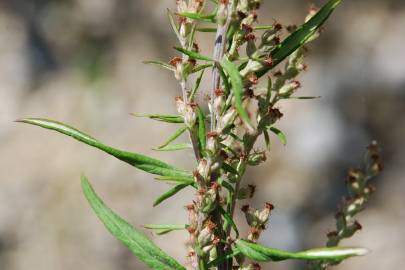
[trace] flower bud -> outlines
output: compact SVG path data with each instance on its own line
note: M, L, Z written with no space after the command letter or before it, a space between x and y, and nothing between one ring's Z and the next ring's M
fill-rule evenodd
M262 226L265 226L267 223L269 219L271 211L275 208L274 207L272 204L268 203L266 203L266 205L264 209L260 212L259 213L257 217L258 221L260 222Z
M219 133L229 125L233 123L234 118L237 116L237 112L235 109L231 108L221 117L219 122L218 125L218 131Z
M216 132L210 132L207 134L207 138L206 149L212 153L210 154L215 154L218 150L218 133Z
M211 173L211 162L210 162L205 159L201 159L199 162L197 169L197 170L201 177L207 180L209 177Z
M261 231L263 230L260 229L255 227L251 227L247 238L248 238L248 240L253 242L257 242L258 238L259 239Z
M294 80L289 83L285 84L284 86L280 88L279 93L279 94L283 96L288 97L297 89L301 87L301 83L298 81Z
M174 75L177 80L181 80L181 79L183 76L183 66L182 59L179 57L175 57L169 61L169 64L175 67Z
M202 201L202 207L201 211L204 213L209 213L213 211L215 209L217 200L217 195L218 193L216 189L212 189L212 188L205 193L203 198Z
M187 127L192 128L193 128L197 120L197 115L195 111L195 105L193 104L187 104L185 107L184 116L184 122Z
M214 91L215 95L214 101L213 103L213 107L214 111L216 114L218 116L222 114L222 111L225 106L224 92L223 90L219 88Z
M258 225L255 213L256 212L254 208L252 208L248 205L244 205L241 209L243 213L244 212L246 220L248 225L252 227L256 227Z
M198 242L201 248L211 243L214 239L214 229L215 229L217 225L211 221L208 221L206 225L200 233L198 237Z
M181 98L180 96L175 98L176 105L176 109L177 111L180 115L184 115L186 108L185 101L184 103L182 96Z

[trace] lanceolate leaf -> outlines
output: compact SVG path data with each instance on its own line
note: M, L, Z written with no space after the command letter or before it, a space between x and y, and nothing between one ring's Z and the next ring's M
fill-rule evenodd
M187 184L179 184L175 186L157 198L154 203L153 206L156 206L160 204L160 203L173 196L183 189L190 185L191 184L185 183Z
M253 127L251 125L250 120L248 114L244 108L242 102L243 88L243 84L242 79L239 73L237 66L230 61L225 55L221 61L221 65L226 72L230 78L232 88L231 88L235 98L235 106L241 118L252 131Z
M329 0L311 19L296 30L271 52L272 59L273 61L273 65L269 67L264 67L258 74L259 77L265 74L269 69L273 68L296 50L307 42L325 22L337 6L340 4L341 0Z
M222 207L219 207L219 211L220 211L225 220L225 225L223 226L227 229L229 225L230 225L235 232L237 239L239 236L239 232L236 224L229 213L225 211Z
M178 30L178 28L175 22L174 16L173 15L169 9L167 9L167 13L171 27L173 31L176 34L176 38L177 36L179 42L181 42L182 38Z
M59 122L45 119L33 118L27 118L16 121L35 125L44 128L57 131L64 134L72 137L77 140L101 150L139 169L152 174L177 177L176 176L188 177L192 178L191 174L158 160L139 154L125 151L110 147L100 142L94 138L74 128Z
M198 106L197 110L198 122L198 132L199 144L202 152L203 151L204 151L206 147L206 131L205 118L204 114L200 108Z
M183 230L187 229L188 225L186 224L147 224L143 227L147 229L155 230L158 235L161 235L166 234L173 231L179 230Z
M182 184L194 185L195 183L195 181L194 180L189 178L190 177L181 177L163 176L159 176L155 178L156 180L168 182Z
M163 68L167 69L171 71L175 71L175 68L169 64L161 61L153 60L149 60L151 61L143 61L144 64L153 64Z
M340 261L350 257L356 256L360 256L364 255L368 252L367 249L361 248L347 247L325 248L314 249L298 252L291 252L270 248L257 244L243 240L237 240L235 244L238 250L247 257L253 260L262 262L271 261L280 261L289 259L308 260L321 260Z
M181 144L170 144L163 147L161 147L153 150L160 151L178 151L187 149L191 149L192 147L192 145L188 143L185 143Z
M270 127L270 129L269 130L273 132L275 134L276 134L279 139L283 145L286 145L287 143L287 139L284 133L280 130L274 127Z
M197 13L183 12L181 13L177 13L177 15L184 17L191 18L189 19L197 20L205 22L214 22L215 16L215 14L211 15L204 15Z
M165 253L159 248L149 239L142 233L137 230L107 207L101 199L95 192L87 179L83 175L82 180L82 186L84 194L94 211L99 218L112 235L129 248L135 256L136 256L149 267L156 270L185 270L185 268L172 258Z
M165 143L158 147L158 149L159 149L163 148L167 146L172 142L178 138L180 136L186 131L187 131L187 127L184 127L177 129L175 132Z
M202 55L202 54L179 47L175 47L173 48L180 52L185 54L194 59L208 61L214 61L213 59L207 56Z
M203 79L204 72L205 70L203 69L198 76L195 83L193 88L190 94L189 99L191 101L193 101L194 100L201 83L202 77Z
M202 64L204 65L199 65L194 67L191 72L191 73L195 73L199 71L205 70L205 69L213 66L213 64Z
M172 123L184 123L184 120L182 116L178 115L170 115L152 114L141 114L133 113L132 115L136 117L146 117L155 120L163 122Z

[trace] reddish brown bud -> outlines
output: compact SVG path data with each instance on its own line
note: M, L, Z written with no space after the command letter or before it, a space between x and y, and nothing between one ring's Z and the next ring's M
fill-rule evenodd
M284 27L280 24L281 23L276 22L273 24L273 26L274 30L279 31Z
M273 65L273 60L271 56L269 56L263 61L266 65L271 66Z
M258 78L255 73L250 73L252 74L249 74L247 78L251 84L258 84L259 81Z
M248 211L249 211L250 206L248 205L244 205L241 207L241 211L245 213Z
M206 227L209 231L213 231L217 226L217 224L216 224L210 220L208 220L206 226Z
M253 28L249 25L246 24L242 24L242 29L245 33L249 33L253 32Z
M175 67L178 66L176 65L182 63L182 58L178 57L176 57L172 58L169 62L169 64Z
M266 202L265 205L266 208L270 210L273 210L274 209L274 205L268 202Z
M362 225L357 221L355 221L354 226L356 230L361 230L362 229Z
M196 231L196 229L195 228L190 226L190 227L187 228L187 230L190 234L194 235Z
M252 33L249 33L245 35L244 38L246 41L253 40L253 41L256 40L256 36Z

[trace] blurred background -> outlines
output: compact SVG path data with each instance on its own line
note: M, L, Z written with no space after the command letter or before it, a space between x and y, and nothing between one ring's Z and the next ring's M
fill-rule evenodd
M192 168L192 153L158 154L150 149L162 143L166 134L174 131L175 127L129 116L130 112L159 113L174 113L174 97L181 92L171 73L140 63L146 59L168 60L176 53L170 48L177 43L166 21L166 8L174 8L175 0L119 0L113 1L91 0L1 0L0 5L0 270L109 269L147 269L106 231L91 211L80 190L80 173L86 173L96 190L112 208L136 226L148 223L185 223L187 217L183 207L192 200L192 192L183 191L166 204L152 208L153 199L168 188L152 177L100 152L64 136L34 127L15 124L13 120L25 116L50 118L69 123L111 145L157 157L185 168ZM363 230L342 244L366 246L372 250L370 256L349 260L335 269L403 269L405 247L405 156L405 56L403 50L405 42L405 0L350 0L343 3L329 21L321 38L312 44L307 58L308 70L302 78L301 95L321 95L322 99L290 101L280 106L285 116L278 126L287 134L289 142L287 148L275 141L268 163L255 170L250 170L245 181L260 186L252 205L259 208L267 200L277 206L271 218L269 230L263 235L262 243L279 248L294 250L325 244L325 234L334 227L333 214L345 191L344 182L347 169L360 165L365 148L372 139L378 140L383 148L384 173L373 182L378 187L368 207L359 217ZM259 18L261 24L272 23L274 18L285 24L300 24L312 2L299 0L265 0ZM187 251L184 245L187 235L183 232L160 236L151 236L162 248L184 264ZM293 262L267 263L265 269L284 270L305 268ZM196 37L203 48L210 48L214 36L207 34ZM319 5L325 1L313 1Z

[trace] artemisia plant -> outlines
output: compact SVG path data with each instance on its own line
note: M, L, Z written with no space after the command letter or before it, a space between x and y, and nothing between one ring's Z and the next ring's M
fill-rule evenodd
M241 209L250 228L248 235L241 235L233 219L237 202L249 199L254 195L255 186L243 184L243 177L247 169L265 162L273 137L286 144L286 136L275 125L284 116L277 106L279 101L291 99L310 99L315 97L296 96L296 90L302 85L295 78L307 68L304 62L305 45L319 37L320 28L341 1L330 0L320 9L312 8L302 26L257 25L257 11L260 7L261 0L176 0L177 11L168 11L168 19L179 43L174 49L179 53L169 61L145 61L173 72L175 79L179 82L181 93L174 101L178 115L135 114L179 126L177 131L155 150L162 151L193 151L196 161L195 168L184 170L150 157L113 148L80 131L62 123L46 119L26 118L18 121L57 131L103 151L174 186L156 200L154 205L160 204L187 187L196 197L186 208L189 218L184 224L150 224L145 226L161 235L176 230L185 230L189 236L187 262L189 268L202 270L211 269L226 270L241 269L260 269L259 263L292 259L309 261L312 269L324 269L347 258L365 254L366 248L336 247L340 240L350 236L361 227L352 217L362 209L372 190L368 183L369 179L380 171L377 146L372 144L366 168L362 170L351 170L348 181L349 195L336 215L337 229L329 234L327 247L295 252L284 251L264 246L258 243L261 234L266 228L274 205L265 202L263 209L256 209L246 204ZM82 184L84 193L94 211L110 232L123 243L143 262L153 270L184 270L184 266L162 251L140 231L132 226L106 206L83 175ZM203 34L205 39L212 38L213 49L211 53L201 52L195 39ZM207 92L199 89L203 76L209 76L211 83ZM184 133L189 133L189 143L174 143ZM267 149L257 150L256 142L263 139Z

